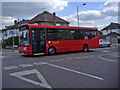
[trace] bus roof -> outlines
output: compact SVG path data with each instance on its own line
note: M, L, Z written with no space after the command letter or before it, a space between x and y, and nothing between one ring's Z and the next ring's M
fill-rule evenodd
M65 26L58 26L46 25L41 25L29 24L23 24L18 27L25 25L27 25L31 28L57 28L70 29L88 29L99 30L96 28L84 27L77 27Z

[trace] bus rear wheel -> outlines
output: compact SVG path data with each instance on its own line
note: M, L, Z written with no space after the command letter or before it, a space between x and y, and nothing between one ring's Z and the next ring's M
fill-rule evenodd
M50 47L48 50L49 55L53 55L56 54L56 49L54 47Z
M83 51L86 52L89 50L88 47L87 43L86 45L85 43L83 46Z

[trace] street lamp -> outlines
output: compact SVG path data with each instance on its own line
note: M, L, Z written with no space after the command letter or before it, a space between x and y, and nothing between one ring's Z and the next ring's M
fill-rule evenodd
M77 7L77 16L78 26L79 28L79 18L78 11L78 7L83 5L83 6L87 4L85 3L82 4L78 6Z

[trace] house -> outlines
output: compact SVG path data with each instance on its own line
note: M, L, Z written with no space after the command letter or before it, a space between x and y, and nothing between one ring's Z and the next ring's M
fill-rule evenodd
M111 24L101 30L102 33L104 33L102 34L106 36L106 40L110 42L112 44L116 44L120 43L120 24L118 23L114 23L112 22Z
M32 19L30 21L31 24L44 25L50 25L63 26L69 26L69 22L66 21L56 16L55 12L52 14L46 11L42 12L44 13L39 14Z
M110 33L106 35L106 40L110 42L112 43L110 44L116 44L120 43L120 34L119 34L115 32L110 32Z
M5 29L2 30L3 34L3 39L9 39L7 38L14 36L12 35L17 36L19 35L19 31L18 27L19 23L17 23L16 19L14 22L14 25L10 26L6 26Z
M25 24L26 23L30 24L45 25L49 25L64 26L69 26L69 22L68 22L64 20L59 17L56 16L55 12L52 14L46 11L44 11L44 12L39 14L30 20L24 20L24 19L21 21L17 22L17 20L14 21L14 25L10 26L6 26L4 30L3 28L3 39L8 39L8 38L13 36L11 35L18 36L19 34L19 29L18 29L21 24Z
M116 33L120 34L120 24L119 23L115 23L111 22L111 24L101 30L101 33L102 31L103 35L106 35L112 32L116 32Z

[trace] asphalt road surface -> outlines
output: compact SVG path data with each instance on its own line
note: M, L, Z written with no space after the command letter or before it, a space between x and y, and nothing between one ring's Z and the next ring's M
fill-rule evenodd
M114 46L103 48L99 48L91 50L88 52L76 51L78 52L63 53L55 55L49 56L50 55L36 56L23 56L19 55L18 51L13 52L7 50L3 50L2 55L2 87L5 88L117 88L118 86L118 63L120 63L120 56L118 52L119 45L114 45Z

